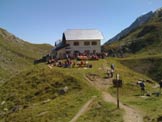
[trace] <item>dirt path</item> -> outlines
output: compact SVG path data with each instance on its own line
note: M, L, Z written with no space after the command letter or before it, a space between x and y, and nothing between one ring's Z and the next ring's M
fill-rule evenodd
M112 103L116 104L116 98L111 95L110 93L106 92L105 93L105 89L111 86L112 84L111 79L103 79L96 77L95 79L97 80L92 79L94 80L88 79L91 77L86 77L86 80L92 85L102 92L102 96L104 101L108 102L112 102ZM128 106L121 103L120 104L120 108L124 109L125 113L123 117L124 121L125 122L143 122L143 116L138 112L140 111L138 111L133 108Z
M134 109L121 103L120 104L120 108L124 109L125 113L123 118L124 120L124 122L143 122L143 117L138 113L140 112L138 112ZM116 104L116 98L112 97L110 94L106 92L102 92L102 96L104 100L104 101L108 102L112 102L112 103Z
M76 122L76 120L88 110L90 105L96 97L97 96L93 96L91 99L86 102L76 115L74 116L70 122Z

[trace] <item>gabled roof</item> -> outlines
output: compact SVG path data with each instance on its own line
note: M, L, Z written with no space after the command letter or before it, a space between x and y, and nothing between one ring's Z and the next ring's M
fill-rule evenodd
M99 40L103 39L103 36L101 32L95 29L68 29L70 30L66 30L64 33L66 40Z

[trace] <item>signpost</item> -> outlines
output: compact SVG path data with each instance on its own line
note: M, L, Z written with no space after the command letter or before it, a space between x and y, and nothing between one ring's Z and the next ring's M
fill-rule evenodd
M116 76L116 80L115 78L113 81L114 86L117 88L117 108L119 108L119 88L122 87L122 80L120 80L120 75L118 73Z
M119 81L120 77L118 73L116 76L117 86L117 108L119 108Z
M117 108L119 108L119 87L117 87Z

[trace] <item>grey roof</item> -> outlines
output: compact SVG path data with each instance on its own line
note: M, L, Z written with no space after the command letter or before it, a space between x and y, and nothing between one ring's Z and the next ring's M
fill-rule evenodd
M64 33L66 40L99 40L103 39L103 36L101 32L95 29L68 29L70 30L66 30Z

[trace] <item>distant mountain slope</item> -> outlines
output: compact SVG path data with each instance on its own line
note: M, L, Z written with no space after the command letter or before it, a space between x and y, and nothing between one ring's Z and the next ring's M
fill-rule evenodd
M157 55L162 54L161 45L162 47L162 9L158 9L158 10L154 12L152 16L147 23L142 24L142 25L129 33L118 41L110 43L111 44L105 44L102 49L109 52L109 55L116 56L126 56L131 54L146 55Z
M106 44L116 41L118 41L119 40L130 32L137 28L148 21L152 16L153 14L153 12L151 11L137 18L130 26L123 30L118 34L111 39L106 42Z
M0 29L0 77L0 82L2 82L2 81L10 76L14 75L15 73L20 71L32 64L33 60L39 58L41 58L43 55L48 54L52 47L51 45L45 44L32 44L24 41L18 38L5 30L1 28Z
M149 58L129 59L121 60L120 63L130 68L130 69L134 69L133 70L142 74L144 74L156 81L160 81L162 78L162 58L160 57L153 57L155 58L149 57L151 58L147 57Z

